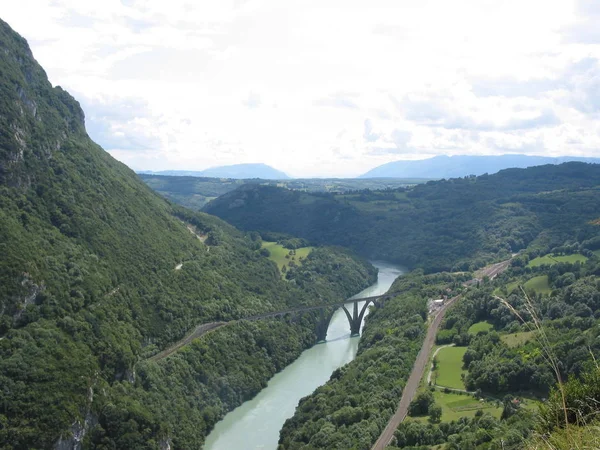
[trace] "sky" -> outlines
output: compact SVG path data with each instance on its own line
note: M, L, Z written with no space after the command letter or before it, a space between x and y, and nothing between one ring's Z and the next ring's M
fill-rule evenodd
M198 170L221 165L264 162L295 177L356 176L382 164L401 159L421 159L437 155L472 155L518 153L553 156L600 156L600 0L318 0L21 0L2 3L0 17L27 39L38 62L44 67L52 84L66 88L83 106L88 134L109 153L135 170Z

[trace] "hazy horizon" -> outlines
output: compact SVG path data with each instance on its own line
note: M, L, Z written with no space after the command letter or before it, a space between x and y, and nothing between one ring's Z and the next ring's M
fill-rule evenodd
M279 172L278 168L267 165L263 163L245 163L221 166L214 166L203 170L187 169L159 169L155 170L137 169L133 169L137 173L142 174L167 175L177 171L179 176L198 176L210 178L216 176L209 174L203 174L203 172L208 172L214 169L242 168L240 166L262 166ZM410 175L373 175L369 174L373 169L371 169L355 176L330 176L326 175L316 176L307 176L295 177L285 173L288 179L350 179L373 178L423 179L434 179L447 177L437 174L428 177L421 173ZM548 157L537 155L513 154L503 154L501 155L438 155L417 160L399 160L391 161L391 163L424 161L447 157L451 163L452 158L461 158L465 157L469 158L502 157L521 157L567 159L563 162L568 162L571 158L575 159L592 158L594 157L572 157L568 156ZM255 176L234 176L226 178L240 179L257 178L275 180L285 178ZM531 166L522 166L504 165L489 173L495 173L500 170L514 167L519 168L530 167L539 164L532 161ZM464 174L454 174L450 177L469 175L465 172ZM190 173L195 173L195 175L187 175ZM383 166L379 166L374 169L378 169ZM598 162L592 161L597 164Z

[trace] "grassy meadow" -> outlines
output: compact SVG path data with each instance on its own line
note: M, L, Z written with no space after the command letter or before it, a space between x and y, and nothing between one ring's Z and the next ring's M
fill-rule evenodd
M472 395L456 393L447 393L439 390L434 393L435 402L442 407L442 422L450 421L459 419L461 417L474 417L476 412L480 410L489 413L495 417L499 418L502 412L502 407L497 407L497 402L488 400L482 401L473 397Z
M280 271L282 271L283 266L289 266L290 261L294 261L297 265L302 265L302 260L306 258L313 248L314 247L305 247L296 249L294 254L290 255L291 250L283 247L283 246L275 242L262 241L262 247L268 250L270 254L269 258L276 263Z
M480 332L485 331L483 332L488 332L492 330L493 329L493 325L486 321L482 321L474 324L468 329L468 333L472 335L476 335Z
M514 348L526 343L532 339L534 339L535 331L527 331L523 332L520 332L508 334L501 335L501 340L509 347Z
M435 383L436 385L456 389L465 389L465 388L461 375L465 372L462 368L463 364L463 357L468 347L443 347L438 353L435 358L436 362L436 372Z
M547 275L543 275L541 276L537 276L532 278L526 282L523 286L526 292L532 291L539 294L549 294L551 291L549 284Z
M528 262L527 267L538 267L544 265L552 265L558 263L571 263L573 264L577 262L584 263L589 259L585 256L580 254L575 254L562 256L558 256L549 254L536 258Z

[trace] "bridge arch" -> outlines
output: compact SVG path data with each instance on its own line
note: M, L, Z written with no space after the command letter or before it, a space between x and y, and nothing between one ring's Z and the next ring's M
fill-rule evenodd
M351 337L360 336L360 328L365 314L368 308L371 304L375 305L377 303L382 302L389 297L378 297L372 298L367 298L352 300L353 306L353 310L351 314L346 306L350 301L341 305L341 307L345 314L349 324L350 328ZM322 342L326 340L327 332L328 327L335 310L326 317L322 315L323 319L317 326L317 341ZM365 302L362 306L359 313L359 302Z
M364 300L364 305L362 307L359 314L358 309L358 303L363 300L359 299L353 302L353 312L352 316L344 304L341 308L344 310L350 326L351 337L358 336L360 335L360 327L366 311L370 303L374 303L374 300L370 299Z
M384 294L382 295L353 299L348 299L343 302L306 306L256 315L244 318L247 320L257 320L272 317L282 317L288 315L294 316L301 313L311 311L320 310L320 319L316 325L317 342L322 342L326 341L328 327L337 308L341 307L345 313L349 324L352 337L360 335L360 327L365 314L370 304L381 305L389 298L393 297L395 294ZM353 302L353 310L351 314L346 305ZM358 303L364 302L359 312Z

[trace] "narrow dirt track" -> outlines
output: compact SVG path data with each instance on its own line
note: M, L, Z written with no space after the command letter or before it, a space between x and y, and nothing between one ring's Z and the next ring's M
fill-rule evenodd
M377 441L373 446L371 450L382 450L388 445L400 423L404 420L408 412L408 407L414 396L418 388L429 360L429 355L435 342L436 335L445 313L449 307L462 296L459 295L451 299L438 311L429 327L421 349L418 354L412 371L403 391L402 397L395 413L390 420Z
M199 325L195 330L184 338L168 348L153 356L147 359L153 361L157 361L162 359L168 356L189 343L193 340L207 333L228 324L234 323L232 322L213 322Z

